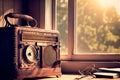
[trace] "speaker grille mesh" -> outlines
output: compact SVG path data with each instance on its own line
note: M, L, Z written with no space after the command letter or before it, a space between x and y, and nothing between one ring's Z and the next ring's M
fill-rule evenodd
M56 54L57 56L55 49L51 46L47 46L44 50L44 61L45 65L50 66L54 65L53 64L56 60Z

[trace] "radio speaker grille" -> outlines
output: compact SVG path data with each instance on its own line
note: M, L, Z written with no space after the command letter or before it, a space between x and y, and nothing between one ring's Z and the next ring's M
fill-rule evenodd
M54 50L53 46L47 46L44 50L44 61L45 65L50 66L52 66L55 61L56 61L56 57L57 55L55 49Z

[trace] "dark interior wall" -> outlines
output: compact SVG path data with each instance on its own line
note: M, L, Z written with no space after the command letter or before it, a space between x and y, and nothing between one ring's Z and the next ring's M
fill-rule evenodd
M6 13L13 12L13 10L17 12L20 11L20 7L19 6L21 5L20 0L14 0L16 1L12 0L0 0L0 15L2 15Z
M21 9L22 7L22 11L20 11L24 14L27 14L33 16L35 18L40 18L40 14L39 16L40 12L40 0L33 0L35 1L31 0L21 0L22 4Z
M20 13L21 11L21 6L20 8L21 2L20 0L0 0L0 27L3 26L5 26L4 15L5 15L11 12Z
M38 27L43 28L44 28L45 24L45 0L0 0L0 26L5 26L4 15L11 12L18 13L26 14L31 16L35 18L38 22Z
M22 4L21 9L22 7L22 13L30 15L35 18L38 22L38 27L43 28L44 28L45 24L45 0L33 0L35 1L31 0L21 0Z

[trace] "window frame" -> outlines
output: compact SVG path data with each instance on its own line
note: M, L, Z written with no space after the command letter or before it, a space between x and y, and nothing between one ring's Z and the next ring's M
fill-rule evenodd
M86 54L88 55L84 54L78 54L80 55L74 54L75 43L74 45L75 38L74 40L75 37L74 32L74 30L75 32L74 27L76 27L76 20L75 22L76 18L75 16L76 12L76 4L77 0L68 0L68 55L61 55L61 60L66 60L81 61L120 61L120 54L108 54L110 55L104 54ZM55 0L53 0L54 2L55 4ZM55 7L55 5L53 6ZM57 8L53 8L55 9ZM55 13L53 14L55 15ZM55 16L53 17L55 18Z

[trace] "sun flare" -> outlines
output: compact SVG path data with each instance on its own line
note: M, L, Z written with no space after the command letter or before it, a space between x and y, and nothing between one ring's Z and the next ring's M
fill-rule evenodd
M119 15L120 13L120 0L99 0L99 1L101 5L101 6L106 7L115 7Z
M99 0L100 4L105 7L115 6L116 5L116 1L114 0Z

